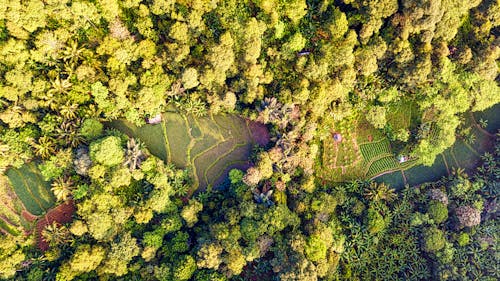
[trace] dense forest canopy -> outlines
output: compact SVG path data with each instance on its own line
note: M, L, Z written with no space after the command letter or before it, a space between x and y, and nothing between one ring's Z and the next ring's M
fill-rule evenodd
M149 0L0 0L0 278L15 280L473 280L498 280L498 221L499 151L497 127L487 126L499 119L476 119L474 114L500 103L500 0ZM458 140L473 151L476 146L488 148L473 155L482 162L477 168L464 170L444 162L449 175L435 182L395 190L385 183L373 183L371 179L382 174L435 163ZM251 147L234 159L228 157L244 134L226 124L232 118L265 124L268 131L244 125L247 135L270 134L270 143ZM191 166L182 167L155 152L185 146ZM215 150L207 136L223 130L235 142ZM167 127L166 112L176 112L189 126ZM204 189L196 190L199 177L196 173L198 155L205 160ZM206 170L222 176L245 154L245 170L232 169L224 181L218 181ZM118 121L145 128L141 136L112 126ZM147 127L158 118L163 127Z

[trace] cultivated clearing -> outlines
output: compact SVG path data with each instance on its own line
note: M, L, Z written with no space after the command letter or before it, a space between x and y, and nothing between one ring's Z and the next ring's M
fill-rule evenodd
M50 190L50 186L43 178L35 164L32 162L17 168L10 168L4 175L0 175L0 232L16 235L20 234L24 230L30 230L33 226L33 222L39 216L44 214L55 205L55 199Z
M421 166L418 159L406 159L401 164L394 151L396 150L382 131L373 127L362 117L332 129L332 135L339 132L342 136L342 141L336 141L331 137L322 141L322 155L317 164L321 166L318 170L321 179L337 182L349 181L356 178L375 179L380 182L387 182L396 187L401 187L407 184L413 185L429 181L434 181L449 173L455 168L463 168L467 170L474 168L478 163L481 155L490 149L493 143L495 131L500 127L500 118L495 114L500 110L500 106L497 105L483 112L465 114L465 128L469 128L472 141L466 141L463 137L457 136L457 140L454 145L437 157L435 163L430 167ZM411 113L417 112L414 103L404 103L390 107L387 113L387 121L393 131L402 129L415 131L414 124L418 118ZM487 121L485 128L480 127L479 120ZM431 136L436 132L431 124L429 132Z
M30 162L18 168L12 168L7 170L6 174L17 196L22 202L26 209L33 215L40 216L55 205L55 199L50 189L49 183L43 180L43 177L34 163Z
M220 183L221 179L225 178L231 168L244 168L248 166L248 159L254 146L258 144L266 144L269 138L267 131L263 125L232 115L210 115L203 117L198 117L188 114L182 114L178 112L171 111L162 114L162 124L146 125L139 127L122 120L113 121L110 126L119 130L132 137L136 137L143 141L150 152L165 161L173 163L178 167L188 169L194 177L195 185L190 193L194 192L198 188L204 189L213 187ZM262 143L262 139L267 140Z

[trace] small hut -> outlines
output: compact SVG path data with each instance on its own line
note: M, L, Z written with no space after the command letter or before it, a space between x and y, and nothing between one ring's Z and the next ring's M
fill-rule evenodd
M398 158L399 163L403 163L407 161L408 161L408 156L403 155L399 155Z
M334 141L336 142L340 142L342 141L342 137L340 133L334 133L333 136Z
M162 119L162 118L161 114L159 114L151 118L146 118L146 122L149 124L157 124L161 123Z

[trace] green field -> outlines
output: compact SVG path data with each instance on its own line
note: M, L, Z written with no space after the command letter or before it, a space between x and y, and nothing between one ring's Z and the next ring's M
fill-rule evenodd
M150 152L154 155L181 168L186 168L193 172L195 187L191 192L198 188L204 189L208 187L212 187L219 183L219 179L224 178L231 168L242 166L248 162L251 150L255 144L252 134L245 119L232 115L216 115L197 118L191 115L185 115L173 111L162 114L162 124L152 125L145 125L139 128L125 121L119 120L109 123L110 127L117 129L132 137L136 137L142 140Z
M18 169L14 168L7 170L6 174L16 194L30 213L37 216L44 214L49 209L55 205L55 199L50 189L50 185L42 179L43 178L35 164L33 162L24 165Z

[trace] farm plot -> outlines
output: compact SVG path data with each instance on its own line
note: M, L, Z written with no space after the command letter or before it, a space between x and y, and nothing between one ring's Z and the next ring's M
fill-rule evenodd
M371 162L365 176L368 178L371 178L377 175L390 171L400 170L399 164L396 160L392 155L388 155L390 156L383 157Z
M43 214L55 205L55 199L51 191L48 183L44 181L38 169L33 162L25 165L17 169L13 168L7 170L6 174L17 196L21 201L26 209L32 214L38 216Z
M322 144L321 164L320 171L322 171L321 176L322 178L338 182L344 180L357 177L363 175L359 173L359 168L357 164L361 162L361 157L357 145L352 145L356 143L356 142L354 137L344 134L344 140L341 142L336 142L330 139L324 140Z
M114 128L130 136L134 136L140 139L147 147L150 152L154 155L167 162L170 154L167 144L167 141L163 132L164 125L162 124L151 125L139 127L135 126L135 125L124 120L114 120L108 124L110 128Z
M197 188L203 189L220 183L219 179L226 176L228 171L233 167L245 167L253 146L257 144L264 145L269 141L269 136L264 125L254 123L233 115L211 115L204 117L197 117L190 115L185 115L178 112L168 112L162 115L163 122L159 125L146 125L140 128L134 128L127 123L122 121L110 122L110 126L119 130L132 137L136 137L142 140L152 154L157 156L168 162L174 163L177 167L189 169L194 177L195 187L190 191L191 195ZM149 132L145 134L141 132Z
M216 161L212 162L206 169L204 173L204 178L209 186L213 186L216 181L222 177L226 177L228 172L228 168L236 164L248 164L248 160L245 160L250 157L250 153L252 148L251 144L246 143L244 144L239 144L233 147L233 150L229 151L221 157Z
M409 129L412 123L412 121L415 117L413 113L416 113L418 110L417 106L414 102L406 101L404 102L400 102L390 106L387 112L387 122L393 130L405 129Z
M369 163L373 161L373 160L392 155L392 152L391 152L389 140L385 138L382 139L378 141L360 144L360 150L363 157L365 161Z
M165 137L169 146L170 151L172 151L170 161L180 168L186 168L188 164L188 158L187 160L188 152L188 147L191 141L191 137L189 133L189 127L183 116L172 112L168 112L164 114L164 121L166 132Z
M12 190L9 184L7 176L0 175L0 233L15 235L19 234L22 229L22 221L21 223L23 206Z

